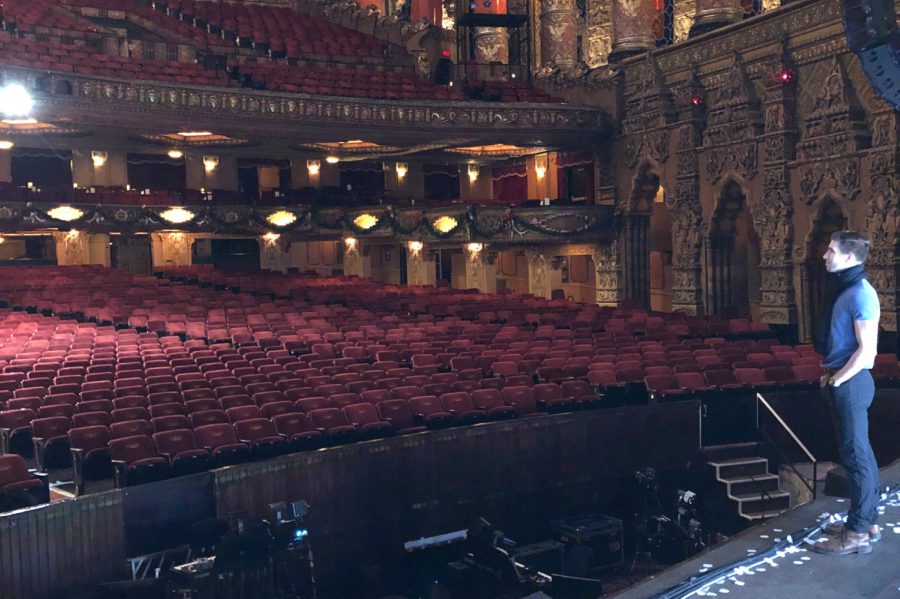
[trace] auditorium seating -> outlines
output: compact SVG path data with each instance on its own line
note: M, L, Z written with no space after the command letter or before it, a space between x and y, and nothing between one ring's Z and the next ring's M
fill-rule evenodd
M6 36L7 40L0 37L0 62L6 65L26 67L51 71L127 79L166 81L176 83L212 86L225 86L229 82L225 75L193 63L113 56L96 51L89 46L55 43L29 38L22 38Z
M149 6L136 0L65 0L60 4L44 0L33 2L15 0L4 5L7 29L16 33L0 35L0 61L11 65L121 79L151 80L195 85L225 87L233 81L245 87L292 93L418 101L454 101L551 102L563 101L518 81L491 81L468 84L461 92L449 86L433 84L417 75L405 48L288 8L198 1L158 1ZM208 65L227 60L227 73L190 62L147 59L139 56L114 56L100 52L102 34L90 19L107 26L109 20L120 20L125 13L132 15L131 27L145 28L155 40L155 29L165 29L191 41L199 56L208 55ZM64 44L45 39L46 32L55 32L53 39L69 42Z
M450 90L446 87L433 84L419 78L409 70L388 70L367 65L342 66L330 65L319 65L295 66L258 59L240 61L229 59L229 67L236 76L246 76L245 84L251 87L279 91L334 96L347 96L383 99L424 100L466 100L464 95Z
M0 434L5 451L30 456L31 447L71 446L77 487L103 474L112 455L121 485L322 446L496 420L652 401L666 401L813 387L818 379L818 358L811 346L784 346L747 321L655 314L522 296L496 296L460 290L392 286L356 278L266 273L229 274L200 266L165 269L156 276L142 276L93 267L0 268ZM894 380L897 359L878 356L887 380Z
M48 502L49 498L49 488L46 476L41 476L29 471L26 462L20 455L12 454L0 454L0 510L10 510Z
M233 40L238 46L256 49L262 53L275 57L297 58L312 55L323 55L327 57L367 58L383 60L387 43L376 38L331 23L323 19L303 14L288 8L187 0L168 0L152 2L155 8L175 19L198 27L220 32L224 39ZM78 0L93 2L97 0Z

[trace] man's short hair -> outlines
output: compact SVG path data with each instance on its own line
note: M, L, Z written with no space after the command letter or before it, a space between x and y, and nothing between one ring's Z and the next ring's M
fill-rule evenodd
M869 253L870 241L867 237L859 233L851 231L839 231L832 234L831 240L836 242L838 249L843 253L848 253L852 254L862 263L864 263Z

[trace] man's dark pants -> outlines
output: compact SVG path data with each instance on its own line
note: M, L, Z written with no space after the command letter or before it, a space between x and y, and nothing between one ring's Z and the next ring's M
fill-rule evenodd
M877 522L878 478L878 466L869 440L868 427L868 410L874 398L875 387L870 371L864 369L836 388L829 385L827 396L837 433L841 462L847 472L849 480L849 496L851 504L846 525L847 529L860 533L868 531L868 527Z

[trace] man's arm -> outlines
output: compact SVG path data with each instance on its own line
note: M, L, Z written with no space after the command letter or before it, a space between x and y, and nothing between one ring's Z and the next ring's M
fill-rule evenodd
M850 379L868 365L874 362L877 352L878 326L879 320L877 318L868 320L854 320L854 326L858 347L847 362L832 378L832 383L835 387Z

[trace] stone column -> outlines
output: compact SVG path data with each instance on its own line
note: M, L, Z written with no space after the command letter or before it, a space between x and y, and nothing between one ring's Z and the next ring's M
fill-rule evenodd
M361 241L356 239L355 243L350 243L344 242L343 266L344 275L351 276L356 276L362 278L371 278L371 261L369 255L369 248Z
M260 269L265 270L285 273L288 267L289 259L290 240L281 234L269 233L258 238L258 242L260 247Z
M739 0L695 0L695 12L693 17L689 35L692 37L741 20L743 16L743 9Z
M764 149L762 158L763 168L763 196L761 209L754 212L754 226L760 238L760 271L762 288L760 308L762 321L796 334L797 310L794 285L793 263L791 255L793 243L793 199L790 191L791 187L789 163L795 159L795 145L799 135L795 122L796 106L796 87L794 81L786 82L770 77L766 85L766 97L764 106L765 128L761 139ZM792 72L794 65L783 59L778 65L781 72Z
M701 314L703 310L701 259L701 212L698 149L702 143L701 133L705 118L701 102L693 103L694 98L702 98L702 87L697 79L693 78L680 95L688 99L679 106L678 143L676 153L676 176L674 193L670 194L671 200L669 207L672 213L673 243L672 247L673 283L673 311L696 315Z
M621 264L619 257L618 242L614 240L600 245L591 255L596 269L596 298L599 306L617 306L622 299Z
M58 265L62 266L75 265L83 265L90 264L90 235L73 229L72 231L66 232L53 232L52 234L56 244L56 253Z
M528 289L530 294L536 297L550 298L550 288L548 271L549 269L549 260L542 253L535 251L527 251L526 255L528 263Z
M693 25L696 11L696 0L674 0L674 16L673 20L674 30L674 42L680 42L688 39Z
M504 65L509 63L509 34L506 28L494 27L476 27L474 31L475 59L476 63L482 64L499 63Z
M612 47L609 59L610 63L642 52L655 47L656 43L653 31L653 22L656 14L654 0L613 0L612 19Z
M469 247L464 250L464 254L466 262L466 287L470 289L477 289L483 293L496 293L497 283L497 252L488 252L483 245L481 250L475 251Z
M411 286L416 285L435 285L436 279L436 272L434 264L434 254L424 249L416 251L411 250L408 245L404 248L407 253L407 284Z
M587 0L587 8L586 31L587 36L585 54L585 62L589 68L596 68L607 64L611 46L611 38L612 34L611 25L612 0Z
M541 41L541 65L546 66L552 64L562 67L571 67L575 65L577 56L576 44L577 40L577 14L574 0L541 0L541 29L540 33Z
M870 198L867 204L865 229L871 241L871 245L867 265L870 281L878 292L881 303L881 327L887 331L897 331L897 255L897 225L900 212L897 189L898 171L897 153L900 116L883 101L881 110L872 118L872 147L869 166L870 178Z
M151 251L153 267L178 266L188 266L192 264L192 257L191 250L195 236L189 233L175 232L151 233Z

